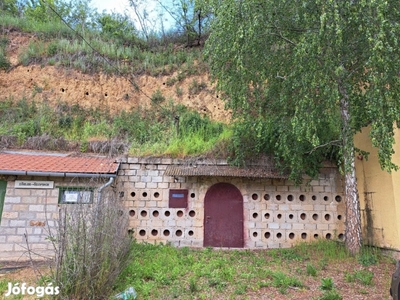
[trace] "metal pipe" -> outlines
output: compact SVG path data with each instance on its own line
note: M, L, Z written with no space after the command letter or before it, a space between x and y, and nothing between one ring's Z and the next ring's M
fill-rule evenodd
M101 197L102 190L113 183L114 179L115 178L111 177L108 182L103 185L104 186L99 187L98 192L98 199L100 203Z

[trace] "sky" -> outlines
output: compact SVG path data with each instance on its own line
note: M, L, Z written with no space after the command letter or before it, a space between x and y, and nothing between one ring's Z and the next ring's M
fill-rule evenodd
M129 15L131 15L134 21L137 17L134 15L133 10L130 6L128 0L91 0L90 6L96 8L100 14L105 9L108 13L115 12L123 14L126 12ZM151 18L157 18L157 13L153 11L155 10L157 5L156 1L146 0L145 3L145 7L141 7L149 13ZM164 25L168 28L168 24L172 27L173 23L174 23L171 17L166 13L164 16L165 23ZM171 3L171 0L162 0L163 5L167 5Z
M127 0L111 0L113 1L107 0L92 0L90 3L92 7L95 7L100 13L104 10L106 10L109 14L113 11L115 11L119 13L124 13L125 9L132 10L129 5L129 1Z

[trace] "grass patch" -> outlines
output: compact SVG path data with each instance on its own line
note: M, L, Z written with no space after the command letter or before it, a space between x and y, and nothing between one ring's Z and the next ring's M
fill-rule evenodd
M168 104L163 107L155 106L150 109L139 108L129 111L122 111L116 115L110 115L108 111L97 109L87 109L78 105L70 105L60 101L55 108L45 103L37 103L23 98L17 101L9 98L0 102L0 135L15 136L17 146L26 146L30 149L35 149L34 145L26 145L27 141L32 144L32 138L40 136L46 136L54 139L63 138L68 141L79 143L78 149L83 152L91 151L90 141L103 141L118 140L124 143L132 155L169 155L178 157L211 153L217 148L217 154L225 152L230 136L230 129L222 123L212 121L196 112L192 111L181 105ZM51 143L52 148L46 150L67 150L65 149L57 149L57 145ZM41 93L40 87L35 87L35 93ZM42 150L46 149L43 143L39 143ZM179 116L179 123L176 122L175 116Z
M175 298L182 299L222 298L227 299L245 296L249 291L256 292L261 289L266 288L274 290L277 294L287 294L309 289L304 282L313 281L315 286L320 288L323 293L322 299L341 299L340 295L335 291L332 278L328 277L322 279L303 272L293 275L290 270L294 270L294 265L299 266L312 257L316 266L322 258L324 246L308 243L309 251L306 256L301 250L303 246L290 249L273 249L264 251L236 250L225 251L208 248L203 249L177 248L167 245L160 244L156 245L135 243L132 250L134 256L128 266L119 277L116 287L116 291L121 291L132 285L135 288L140 299L157 299L161 298L168 299ZM352 257L348 256L336 260L332 257L333 262L345 260L357 261ZM334 246L328 246L340 250L341 245L329 240ZM309 269L316 270L317 269L308 262Z
M352 273L346 273L345 276L345 280L348 282L356 282L356 281L364 285L369 286L367 285L372 285L373 281L374 273L370 271L366 270L357 270L359 271L355 271Z

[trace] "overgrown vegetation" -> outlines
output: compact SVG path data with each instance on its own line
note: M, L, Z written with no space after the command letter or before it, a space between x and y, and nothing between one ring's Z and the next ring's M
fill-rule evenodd
M115 154L119 152L129 152L135 155L162 154L176 156L194 155L208 153L222 154L227 152L227 141L230 137L230 132L228 126L211 120L181 105L176 105L170 102L162 107L157 105L147 109L139 107L130 111L122 111L115 115L111 115L108 111L99 108L87 109L76 104L71 106L61 101L54 107L46 103L29 102L25 98L15 101L10 98L0 102L0 144L4 147L21 147L31 149L64 150L72 150L84 152L99 152ZM155 98L155 103L159 102L158 98ZM179 116L179 123L175 120Z
M225 251L208 248L200 250L193 250L186 247L179 249L168 245L134 244L132 261L121 275L116 286L117 291L123 290L130 286L135 288L140 299L149 299L170 298L185 299L190 298L205 299L222 297L226 299L248 294L256 295L264 291L273 299L273 295L288 294L293 298L310 289L314 290L312 299L342 299L342 292L337 286L339 280L349 282L359 282L364 286L373 286L371 272L363 268L354 257L350 255L342 243L325 240L321 240L313 243L303 243L291 249L276 249L257 251L246 250L242 251L235 250ZM349 275L342 267L348 264L358 266L360 270ZM317 276L308 276L311 260ZM378 264L389 261L379 255ZM355 284L351 297L359 293ZM325 273L335 277L319 275Z
M60 211L59 225L57 229L57 233L51 236L55 249L56 266L50 277L55 286L60 286L60 299L108 299L112 292L117 277L127 264L130 259L132 239L127 235L128 223L127 215L123 213L124 209L114 192L103 192L93 199L93 204L63 205Z
M12 13L8 10L4 10L0 22L3 33L12 30L34 33L36 37L20 54L18 62L24 65L35 64L60 66L77 69L85 73L103 72L109 74L116 74L124 76L136 74L163 75L169 75L178 70L183 77L201 73L208 70L207 65L202 58L202 52L198 49L188 49L184 47L175 47L174 43L181 44L184 33L175 32L161 37L155 33L149 38L145 39L140 32L136 30L134 23L128 16L115 13L109 14L105 13L100 14L87 7L81 8L81 17L91 21L79 26L71 15L70 11L77 8L78 3L73 3L69 6L61 1L56 1L53 6L67 22L69 26L64 23L51 11L54 16L50 18L46 15L47 6L41 2L34 8L27 7L21 12L26 18L17 13ZM9 64L0 46L0 68L9 68Z
M198 249L178 248L168 245L141 244L134 242L130 250L131 258L126 267L116 279L112 291L109 290L107 295L115 295L132 287L137 291L138 299L233 299L262 298L266 296L270 299L286 298L291 299L338 300L349 297L367 299L385 298L388 294L390 281L387 280L395 268L395 262L384 256L376 248L377 260L376 265L365 267L345 249L344 244L329 240L319 240L311 243L302 243L290 249L250 250L218 250L211 248ZM48 275L39 279L36 285L47 285L52 279ZM307 271L311 263L318 274L311 277ZM7 288L7 280L0 280L0 293ZM75 268L73 260L66 268L71 271ZM106 296L96 290L92 297ZM75 286L83 293L84 284ZM101 280L102 276L93 276L93 281ZM66 282L71 283L74 278L70 278ZM75 266L78 271L82 266Z

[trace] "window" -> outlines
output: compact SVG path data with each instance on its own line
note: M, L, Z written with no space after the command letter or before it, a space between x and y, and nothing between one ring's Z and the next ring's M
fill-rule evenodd
M84 188L72 187L59 187L59 203L62 204L79 204L77 203L85 204L89 204L93 202L93 189Z

